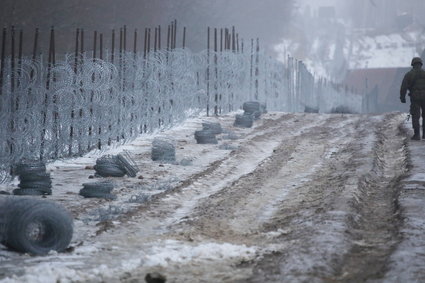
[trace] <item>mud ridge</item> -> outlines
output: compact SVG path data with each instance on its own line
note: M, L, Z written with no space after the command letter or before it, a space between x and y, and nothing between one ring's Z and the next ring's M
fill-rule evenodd
M408 171L408 164L407 141L398 122L391 117L379 127L376 134L377 138L373 151L374 155L373 168L370 173L364 177L359 186L359 193L357 201L351 202L356 213L350 224L350 240L353 244L340 266L334 280L348 282L360 282L382 278L386 271L389 258L400 240L399 228L401 221L398 199L401 189L400 182Z

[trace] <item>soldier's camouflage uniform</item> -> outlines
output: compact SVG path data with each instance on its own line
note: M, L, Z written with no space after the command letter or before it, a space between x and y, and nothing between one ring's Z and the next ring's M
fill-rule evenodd
M407 91L409 91L410 101L411 99L410 113L412 117L412 124L415 134L411 139L420 139L420 117L422 112L423 137L425 140L425 70L422 69L423 62L419 57L415 57L412 61L412 70L405 74L401 87L400 92L400 99L402 103L406 103L405 102Z

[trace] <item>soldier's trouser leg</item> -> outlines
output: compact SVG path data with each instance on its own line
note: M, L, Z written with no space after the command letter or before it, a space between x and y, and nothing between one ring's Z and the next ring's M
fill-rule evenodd
M412 126L415 132L419 131L420 127L420 123L419 122L421 114L421 104L419 101L412 99L411 98L410 113L412 117Z
M421 104L422 120L422 138L425 139L425 99L423 101L422 99L420 106Z

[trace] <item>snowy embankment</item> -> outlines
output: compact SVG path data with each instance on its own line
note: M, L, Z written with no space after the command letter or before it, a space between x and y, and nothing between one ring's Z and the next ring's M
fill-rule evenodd
M392 68L409 67L411 59L416 56L420 56L425 49L425 33L420 29L400 33L396 33L372 35L360 35L354 34L345 38L323 38L319 33L311 35L308 44L298 42L290 39L285 39L279 44L275 46L275 51L278 55L278 59L283 62L286 62L288 54L297 56L305 63L307 67L316 77L344 79L344 70L349 69Z

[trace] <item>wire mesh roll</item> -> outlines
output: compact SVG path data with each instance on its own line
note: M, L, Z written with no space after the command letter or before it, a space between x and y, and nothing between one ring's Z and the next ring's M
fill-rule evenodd
M218 141L216 137L216 133L215 135L214 132L207 130L198 130L200 131L195 131L195 133L194 135L196 140L198 144L218 144Z
M116 195L111 194L112 191L114 187L113 183L109 181L101 181L103 182L84 183L82 188L79 192L80 195L86 198L97 198L112 199L116 199Z
M212 133L217 135L222 133L223 131L223 130L220 123L210 122L203 122L202 124L203 130L212 132Z
M96 164L94 167L96 174L102 177L123 177L126 173L119 163L117 156L110 155L106 155L99 158L96 160Z
M238 127L247 128L251 128L253 125L254 120L254 116L252 115L248 115L244 114L244 115L237 114L235 119L234 126Z
M13 190L14 195L52 195L52 182L50 174L46 172L46 166L45 162L39 161L28 161L26 162L22 162L16 165L15 169L15 173L19 176L20 184L18 189Z
M152 144L152 148L151 157L153 161L163 161L172 162L176 161L176 151L175 146L172 140L168 139L155 138Z
M259 113L260 111L260 103L255 101L248 101L250 102L245 102L243 105L243 110L247 113L252 114L258 111Z

